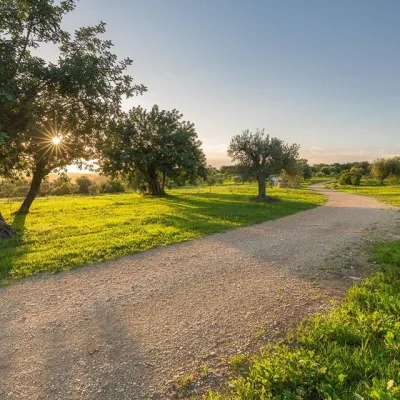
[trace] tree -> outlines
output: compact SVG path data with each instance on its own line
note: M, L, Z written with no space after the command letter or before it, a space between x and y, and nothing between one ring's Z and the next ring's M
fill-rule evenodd
M331 172L331 168L328 166L323 166L320 170L320 172L324 173L325 175L329 175Z
M299 159L294 163L290 163L289 168L282 170L280 174L282 181L286 183L288 188L299 188L302 180L305 179L309 179L312 175L311 169L307 163L308 161L305 159ZM306 175L309 178L305 178Z
M13 236L15 236L16 232L11 226L6 223L1 213L0 214L0 238L9 238Z
M88 176L84 175L83 175L79 177L75 181L78 186L78 193L81 194L89 194L89 190L90 186L94 183Z
M182 120L182 115L176 110L169 111L161 110L155 105L149 112L141 107L134 108L117 120L112 127L112 131L101 152L100 165L104 172L113 176L117 174L129 176L138 172L147 184L147 190L153 195L163 195L167 178L174 178L183 173L195 177L204 170L205 158L193 124Z
M250 176L254 176L258 182L258 195L256 199L260 201L264 201L268 199L266 195L266 180L275 174L279 174L282 169L290 169L292 165L296 163L298 156L299 145L295 144L288 144L277 138L266 135L264 130L257 130L255 134L246 129L241 135L237 135L232 138L227 152L233 161L238 162L240 168L245 169Z
M73 184L71 180L71 179L67 174L63 173L61 173L57 179L52 183L52 187L51 192L52 195L61 196L73 194L78 192L78 185Z
M99 185L92 181L92 182L89 187L89 194L93 196L94 197L96 197L96 194L98 194L100 190L100 189Z
M32 177L29 193L20 208L19 213L27 213L39 190L41 182L52 170L62 168L73 163L80 165L94 155L96 146L103 138L110 121L120 114L122 97L141 93L147 89L141 85L134 85L132 78L124 73L133 61L129 59L119 60L111 51L112 43L99 37L105 33L105 24L78 29L73 37L61 29L61 22L64 14L73 10L75 6L75 0L64 0L55 5L53 0L7 0L0 3L0 130L3 144L0 148L0 173L4 176L20 173L24 173ZM55 65L33 54L32 50L50 41L59 47L59 59Z
M299 159L296 163L301 172L303 179L308 180L312 177L312 169L308 163L308 160L306 159Z
M400 177L400 157L392 157L394 158L383 159L385 158L378 159L373 162L371 170L371 176L375 179L382 185L385 179L389 177Z
M206 170L206 184L210 186L210 193L211 191L211 187L214 185L219 184L217 185L222 185L224 181L224 175L220 172L216 168L209 165Z
M111 179L106 182L101 183L100 187L100 191L103 193L121 193L125 192L125 188L124 183L119 180L115 179Z

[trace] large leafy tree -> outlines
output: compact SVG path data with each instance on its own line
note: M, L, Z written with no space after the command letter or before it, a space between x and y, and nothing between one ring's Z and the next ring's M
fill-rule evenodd
M101 168L107 174L114 175L119 174L136 178L139 174L146 186L146 190L153 195L161 195L165 193L164 189L167 178L173 179L183 174L188 177L194 177L204 171L205 165L205 157L193 123L182 120L182 115L176 110L169 111L161 110L155 105L149 112L141 107L134 108L114 122L111 127L111 132L104 144L100 161Z
M258 183L258 195L256 199L260 201L267 201L266 188L266 180L275 174L279 174L282 169L291 170L295 164L298 157L299 144L288 144L277 138L268 136L264 130L257 130L254 134L246 129L242 134L234 136L231 140L227 153L232 159L232 161L237 162L240 169L245 172L247 176L256 178Z
M75 2L71 0L60 1L56 6L53 0L5 0L0 3L0 122L1 141L0 146L0 173L5 176L18 173L30 175L32 179L30 190L20 209L19 213L27 213L39 190L42 180L54 169L63 168L72 163L80 163L93 157L97 144L102 140L110 122L120 114L122 99L145 91L145 87L133 84L132 77L124 73L132 63L130 59L118 60L112 49L112 42L100 38L105 32L105 23L79 29L71 36L60 28L63 15L74 9ZM34 50L45 42L52 42L58 46L59 56L57 63L47 62L36 55Z

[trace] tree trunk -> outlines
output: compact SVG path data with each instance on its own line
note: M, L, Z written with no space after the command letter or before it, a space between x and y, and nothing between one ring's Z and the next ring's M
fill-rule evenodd
M166 182L166 175L164 171L163 173L162 184L161 189L162 187L162 191L164 191Z
M266 193L266 182L264 177L260 178L258 178L258 194L257 199L262 200L266 199L267 198Z
M45 175L45 174L42 169L37 168L33 175L30 188L28 193L20 208L17 213L20 214L26 214L28 213L32 203L36 197L39 192L40 186Z
M163 195L166 193L158 180L158 179L156 171L150 168L147 172L147 179L149 187L149 190L152 195Z
M13 227L12 227L6 223L1 213L0 214L0 239L3 238L8 238L12 237L16 235L16 232Z

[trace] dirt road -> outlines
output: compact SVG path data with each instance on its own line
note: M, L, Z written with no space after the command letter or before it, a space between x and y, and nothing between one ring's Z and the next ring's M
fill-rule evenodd
M345 262L365 236L375 233L398 234L400 213L392 207L379 203L373 199L317 188L329 198L323 206L274 221L209 236L202 239L158 249L95 266L56 275L35 277L0 289L0 399L14 400L35 399L105 399L144 399L182 368L190 368L218 357L245 350L253 340L255 331L264 329L266 338L273 337L276 327L290 326L302 316L323 307L329 297L342 295L345 288L358 278L359 271ZM344 264L340 270L327 268L334 257L338 257L332 265Z

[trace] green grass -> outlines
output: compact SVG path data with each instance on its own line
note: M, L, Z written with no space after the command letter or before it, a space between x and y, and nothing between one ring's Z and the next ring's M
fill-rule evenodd
M212 393L205 397L209 400L235 399L252 400L265 399L288 400L308 400L329 399L333 400L400 399L400 242L378 244L373 252L373 257L377 264L378 272L350 290L344 302L325 314L320 314L305 320L286 343L271 345L264 350L261 355L249 359L249 368L238 374L230 385L232 393L226 394Z
M363 195L367 195L375 198L380 201L392 204L400 207L400 185L388 185L382 186L372 185L350 186L345 186L339 185L338 189L345 192Z
M268 193L282 201L265 204L250 202L249 198L257 192L254 185L212 187L211 194L208 188L197 188L174 190L167 197L157 198L132 193L91 197L55 197L47 199L41 198L36 199L29 214L25 217L11 215L18 207L19 203L0 203L0 209L7 221L22 233L16 238L0 240L0 281L3 283L44 271L56 272L143 251L152 248L193 239L211 233L274 219L312 208L324 202L324 197L316 193L306 190L271 189Z

